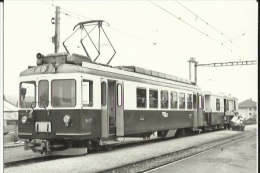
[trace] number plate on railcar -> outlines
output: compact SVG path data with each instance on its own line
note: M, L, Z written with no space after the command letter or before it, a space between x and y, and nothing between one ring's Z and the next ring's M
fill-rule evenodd
M35 131L38 132L48 132L46 133L51 132L51 123L49 122L36 122L35 125Z

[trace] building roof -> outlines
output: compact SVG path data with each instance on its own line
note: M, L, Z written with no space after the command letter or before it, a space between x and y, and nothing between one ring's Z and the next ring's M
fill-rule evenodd
M4 109L4 120L18 120L18 108L8 102L4 100L4 105L3 103Z
M239 103L238 107L241 108L256 108L257 106L256 107L256 102L252 101L252 99L248 99L244 101L240 103Z
M17 96L9 95L4 95L4 101L6 101L14 106L17 106L18 102L18 97Z

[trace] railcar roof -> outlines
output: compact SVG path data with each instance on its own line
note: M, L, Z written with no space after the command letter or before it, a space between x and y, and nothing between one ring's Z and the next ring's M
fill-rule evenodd
M205 95L208 95L221 97L227 99L232 99L236 100L238 99L234 96L230 94L220 93L216 93L208 91L207 90L208 94Z
M167 79L170 80L184 83L188 84L192 84L193 83L189 80L179 77L171 75L164 73L159 72L147 69L136 66L117 66L113 67L116 68L127 71L138 73L150 76L158 77L163 79Z
M184 78L179 77L151 70L135 66L111 66L103 64L100 64L92 62L90 58L86 56L82 55L74 54L76 53L70 54L66 52L62 52L64 53L54 53L43 56L41 64L37 64L38 66L42 66L43 65L48 66L48 70L52 68L49 66L56 64L57 68L60 64L66 64L66 63L70 64L79 65L84 68L92 65L110 67L112 68L126 71L145 75L173 81L183 83L190 85L196 85L190 81ZM31 75L41 73L40 70L32 69L30 70L28 69L20 73L20 76ZM53 72L53 70L50 70L46 73L50 72L54 73ZM66 57L62 59L61 60L61 56ZM68 72L72 72L70 68L70 71L68 68ZM30 67L33 68L35 67Z

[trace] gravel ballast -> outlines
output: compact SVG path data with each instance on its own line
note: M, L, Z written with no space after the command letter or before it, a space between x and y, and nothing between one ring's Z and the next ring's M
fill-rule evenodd
M252 125L250 126L246 126L246 130L244 132L238 131L225 130L212 132L203 134L181 138L162 141L129 147L120 147L108 152L101 152L75 157L70 157L66 158L27 165L24 165L16 167L5 168L4 171L5 173L12 172L101 172L106 170L110 170L127 165L145 160L148 160L152 158L158 157L158 163L159 164L165 160L167 161L168 156L165 158L159 157L160 156L186 149L201 151L201 146L206 143L210 143L214 141L220 141L223 139L230 139L234 136L241 136L251 133L255 133L256 129L256 125ZM135 165L127 168L123 168L125 172L138 172Z

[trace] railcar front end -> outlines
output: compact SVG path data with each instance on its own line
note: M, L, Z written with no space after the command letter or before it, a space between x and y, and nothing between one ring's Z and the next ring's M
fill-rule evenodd
M20 92L19 107L19 115L18 134L20 139L25 139L25 148L30 149L36 152L51 154L60 154L64 155L79 154L83 154L87 152L87 146L91 144L91 139L94 140L100 136L100 110L98 109L82 109L81 86L82 88L82 76L80 73L46 74L37 74L21 76L19 88ZM36 70L45 68L49 65L43 65L30 70Z

